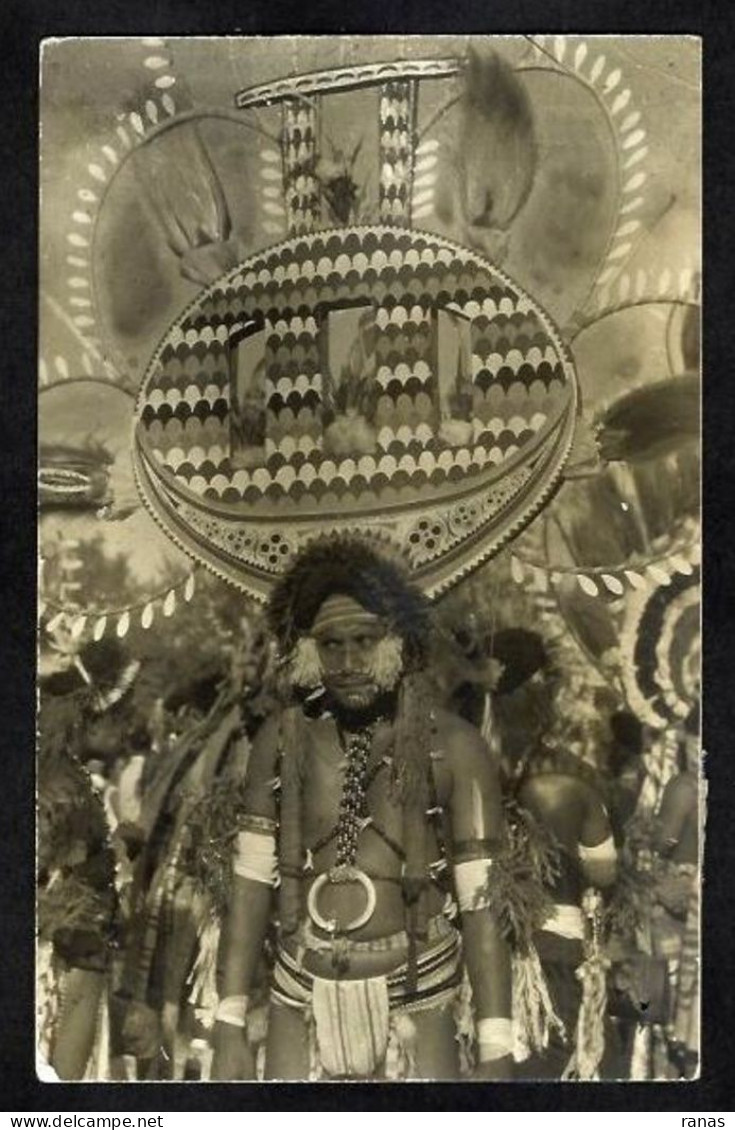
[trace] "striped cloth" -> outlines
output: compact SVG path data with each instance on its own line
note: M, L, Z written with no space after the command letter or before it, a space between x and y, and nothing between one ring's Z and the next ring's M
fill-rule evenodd
M322 1066L327 1075L341 1077L364 1077L372 1075L385 1056L387 1046L389 1025L389 1007L387 978L383 976L364 980L338 981L314 977L312 1005Z

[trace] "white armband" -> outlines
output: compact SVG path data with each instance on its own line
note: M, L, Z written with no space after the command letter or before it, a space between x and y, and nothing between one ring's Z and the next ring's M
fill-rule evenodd
M488 879L488 872L492 864L492 858L480 858L459 863L454 866L454 880L459 908L461 912L483 909L489 905L489 901L487 889Z
M611 834L606 840L599 844L594 846L590 846L579 844L578 849L579 858L583 862L613 864L617 858L617 852L612 834Z
M248 997L244 995L231 995L220 1000L215 1015L215 1021L239 1028L244 1028L248 1009Z
M266 832L240 831L237 836L233 865L234 873L240 877L275 886L278 880L278 865L274 833Z
M486 1018L478 1021L476 1026L478 1046L478 1058L480 1062L488 1062L512 1055L514 1047L514 1033L512 1020L508 1018Z

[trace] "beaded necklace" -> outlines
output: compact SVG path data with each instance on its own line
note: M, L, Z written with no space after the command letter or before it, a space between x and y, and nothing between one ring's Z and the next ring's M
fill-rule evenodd
M347 764L339 811L337 838L336 866L354 866L359 835L363 828L368 815L366 795L367 783L367 766L377 723L373 722L363 729L349 736L345 748Z

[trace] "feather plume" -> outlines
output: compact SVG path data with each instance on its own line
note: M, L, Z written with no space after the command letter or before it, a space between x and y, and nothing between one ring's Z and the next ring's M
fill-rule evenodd
M461 220L471 228L506 230L527 199L534 181L537 159L533 113L527 92L509 64L495 54L481 54L472 48L467 64L457 151L452 161L448 163L437 187L437 214L444 221Z
M697 444L700 438L700 403L701 387L698 375L684 375L665 380L627 393L608 408L598 421L596 437L601 457L605 460L638 463L664 456L678 451L683 444Z

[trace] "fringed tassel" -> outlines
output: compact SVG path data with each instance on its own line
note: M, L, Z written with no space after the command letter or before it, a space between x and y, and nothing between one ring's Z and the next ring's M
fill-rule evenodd
M281 723L281 792L279 846L280 874L279 905L280 928L285 935L296 932L302 917L302 882L303 854L302 803L303 779L302 768L306 738L303 715L299 707L290 707L283 712Z
M431 693L426 678L418 673L403 678L399 691L394 733L392 788L401 802L423 799L425 808L428 791L428 775L430 746L433 726L433 714Z
M607 1011L607 970L610 962L604 956L599 936L602 902L599 892L590 889L583 895L583 910L590 924L590 935L585 946L585 959L577 971L577 976L582 985L582 995L575 1036L575 1049L562 1077L566 1079L594 1080L599 1078L599 1071L605 1049L605 1019Z
M460 987L453 1006L453 1013L456 1033L455 1037L458 1044L460 1067L460 1076L466 1076L471 1075L476 1065L476 1037L474 1011L472 1001L472 990L468 975L465 968Z
M44 942L39 944L37 952L37 988L36 997L37 1045L40 1053L47 1061L50 1057L54 1032L60 1011L61 1001L61 979L58 971L52 942Z
M99 1004L97 1025L93 1044L84 1077L84 1081L106 1081L110 1079L110 1021L107 988L102 991Z
M582 983L583 991L576 1031L574 1053L563 1075L563 1079L594 1080L599 1078L599 1070L605 1049L604 1023L607 1007L607 990L606 981L607 963L599 957L589 957L580 967L577 974Z
M422 675L411 675L403 679L400 687L394 734L392 785L403 806L403 841L406 853L404 865L403 894L406 907L406 927L409 938L409 958L406 984L409 992L415 988L416 968L416 939L425 937L427 928L427 911L426 900L428 857L426 812L429 802L428 775L430 771L430 753L432 741L433 715L428 684Z
M324 1076L324 1072L319 1049L316 1022L312 1009L307 1009L305 1016L309 1064L309 1081L320 1081Z
M652 1079L654 1074L652 1067L652 1026L647 1024L637 1024L633 1038L629 1077L631 1081L646 1081Z
M536 947L531 944L525 953L514 952L512 959L512 980L514 1035L514 1057L517 1062L524 1060L534 1051L542 1051L548 1047L551 1030L557 1031L563 1041L566 1035L564 1024L555 1012Z
M189 1002L193 1005L198 1022L209 1030L213 1027L218 1003L216 976L217 972L217 960L221 926L219 919L211 913L204 921L199 932L197 954L189 976L188 983L190 987Z
M269 1003L267 1000L262 1004L249 1008L246 1021L247 1038L255 1057L256 1080L263 1081L265 1077L265 1065L270 1009Z
M417 1035L415 1023L407 1013L396 1012L391 1015L385 1061L385 1078L394 1081L416 1078L417 1064L416 1052L417 1046Z

